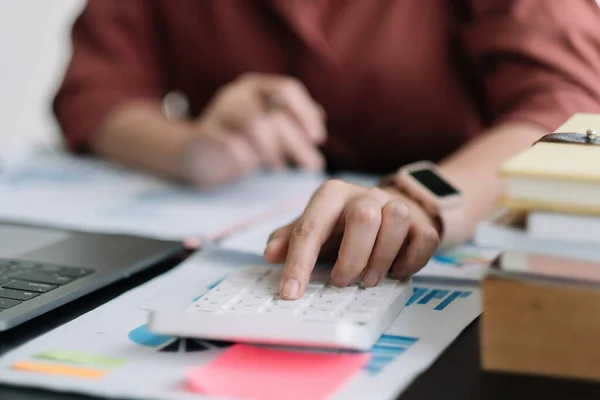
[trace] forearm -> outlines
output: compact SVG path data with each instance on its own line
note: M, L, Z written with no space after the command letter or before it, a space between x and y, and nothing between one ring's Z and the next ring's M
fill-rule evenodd
M141 101L123 105L110 114L96 133L90 144L92 151L105 158L125 165L154 173L170 179L182 179L182 155L191 131L189 124L183 121L168 120L163 113L159 102Z
M441 172L464 193L468 213L466 214L467 233L472 234L478 222L484 218L496 207L499 196L503 193L504 185L498 173L499 167L508 159L527 148L544 134L548 132L540 126L524 123L507 123L491 128L483 134L440 163Z

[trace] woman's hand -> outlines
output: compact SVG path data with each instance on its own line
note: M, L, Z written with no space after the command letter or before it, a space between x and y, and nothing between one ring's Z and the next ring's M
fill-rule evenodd
M332 283L343 288L359 278L364 286L376 286L386 275L389 269L395 278L408 277L426 264L439 244L438 228L435 222L415 203L393 189L366 188L337 180L327 182L315 193L302 215L294 222L275 231L270 238L265 251L265 259L272 263L285 263L281 278L280 295L286 299L296 299L301 297L309 281L310 275L318 259L335 261L331 276Z
M193 128L194 133L186 147L184 159L184 177L201 187L208 187L234 180L260 167L275 169L281 169L292 163L305 170L321 170L324 165L324 160L317 146L326 140L326 133L323 109L310 96L305 87L298 81L292 78L273 75L247 74L221 89L215 96Z

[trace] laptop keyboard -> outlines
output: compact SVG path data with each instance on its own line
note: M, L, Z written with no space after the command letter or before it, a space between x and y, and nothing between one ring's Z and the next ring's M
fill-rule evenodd
M68 267L44 263L4 259L0 259L0 311L10 308L64 285L68 284L78 279L88 275L94 272L94 270L82 268Z

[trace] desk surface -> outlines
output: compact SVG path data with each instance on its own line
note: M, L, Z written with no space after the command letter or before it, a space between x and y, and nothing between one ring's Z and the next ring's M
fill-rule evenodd
M600 385L579 382L485 373L479 369L478 325L477 321L470 325L436 362L433 366L416 380L399 398L400 400L457 399L524 399L541 398L546 400L559 399L600 399ZM173 261L158 266L131 278L117 283L25 324L14 330L0 334L0 355L5 352L98 306L131 288L136 286L167 270L174 265ZM85 396L58 394L49 392L0 386L0 399L23 400L83 400L92 398Z

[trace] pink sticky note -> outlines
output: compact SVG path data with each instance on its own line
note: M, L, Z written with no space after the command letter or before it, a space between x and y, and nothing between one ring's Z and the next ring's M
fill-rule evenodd
M188 385L192 390L206 395L221 396L250 400L304 400L309 399L316 400L328 398L344 383L366 364L371 354L334 354L268 349L238 344L228 349L220 356L203 367L190 371L188 378Z

